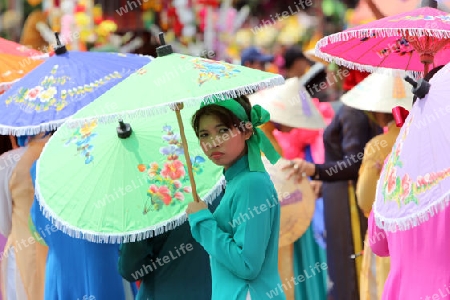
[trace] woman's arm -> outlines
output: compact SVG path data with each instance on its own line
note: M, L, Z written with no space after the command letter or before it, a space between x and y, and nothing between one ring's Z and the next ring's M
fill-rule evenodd
M119 255L118 268L119 272L123 278L130 282L134 282L141 279L147 275L147 273L143 271L149 268L143 268L147 265L151 265L151 260L155 258L166 241L169 233L167 232L157 236L137 242L133 242L121 244L119 250Z
M15 149L19 147L16 140L15 136L9 135L11 136L9 136L12 147L12 149Z
M372 211L369 216L368 225L368 235L369 245L375 255L382 257L386 257L390 256L389 251L388 242L386 234L382 229L378 228L375 222L375 219Z
M256 278L260 272L265 258L266 249L268 245L272 232L273 216L273 208L270 208L267 202L279 205L276 196L270 184L265 184L261 176L252 173L242 181L242 187L233 199L232 218L229 223L235 229L233 234L229 234L221 229L209 210L205 209L189 215L189 220L193 237L197 240L212 257L219 262L235 275L243 279L252 280Z
M37 199L35 194L34 198L30 211L30 216L31 220L36 228L36 224L42 225L44 223L52 224L45 217L41 211L40 206ZM37 160L32 165L30 169L30 174L33 186L35 189L37 167L36 169ZM48 243L48 239L47 241L49 235L44 234L42 235L36 230L34 233L34 238L36 239L40 239L46 243Z
M8 154L7 152L0 155L0 163L2 167L0 170L0 232L3 236L8 237L11 231L12 221L12 199L11 192L9 187L9 183L11 176L11 169L8 165L7 158Z

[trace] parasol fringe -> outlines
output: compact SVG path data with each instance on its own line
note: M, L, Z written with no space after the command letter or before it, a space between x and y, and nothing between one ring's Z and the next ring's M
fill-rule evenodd
M132 232L120 234L104 234L85 231L75 227L62 220L56 218L55 214L48 206L45 202L40 190L38 177L40 165L39 159L36 166L37 173L36 171L35 194L40 206L40 209L45 217L59 230L73 238L83 239L94 243L117 244L131 242L135 242L150 238L164 233L173 229L183 224L187 220L187 216L185 212L183 212L166 221L138 232ZM223 176L216 184L202 199L210 205L223 191L226 184L225 178Z
M376 35L383 38L387 37L404 36L408 35L418 37L426 37L424 36L435 37L441 39L446 39L450 38L450 32L446 30L435 29L429 28L412 28L404 29L382 28L370 28L362 30L362 29L351 30L347 30L342 32L335 33L325 37L318 41L316 45L316 50L326 46L330 43L333 43L347 41L354 38L361 39L369 36Z
M445 210L449 206L450 202L450 191L449 191L438 199L437 201L420 211L410 216L399 218L388 218L381 216L378 212L374 202L373 208L374 216L377 227L384 230L388 232L404 231L412 229L426 222L437 214ZM379 199L377 194L377 197L374 199ZM378 188L377 193L378 195Z
M112 123L117 123L118 119L131 120L135 118L144 118L171 112L176 109L178 103L183 103L185 107L199 106L201 102L212 103L217 102L217 99L225 100L231 98L236 98L243 95L248 95L265 88L269 88L284 84L285 80L282 76L277 76L277 77L259 82L252 85L248 85L229 90L212 93L211 95L194 98L181 99L177 101L169 102L158 105L153 105L144 108L105 115L82 118L74 118L72 117L67 120L65 124L70 128L81 126L86 122L97 120L97 122L105 124Z
M64 122L66 120L58 120L56 121L49 122L47 123L43 123L39 125L34 126L20 127L16 127L0 125L0 135L12 135L16 136L29 135L34 135L38 134L42 132L57 130Z
M329 44L340 42L344 42L354 38L362 39L363 38L374 34L380 37L405 36L408 35L410 36L421 37L427 36L442 39L450 39L450 32L445 30L421 28L399 29L371 28L370 29L360 30L349 30L333 34L323 38L316 43L315 50L315 55L320 58L328 62L334 62L347 68L362 71L373 73L395 74L396 70L388 68L383 68L369 65L365 65L350 61L322 52L321 49ZM416 79L423 78L424 72L422 71L407 71L408 74Z
M407 71L398 69L394 69L378 67L374 66L361 64L353 62L340 58L321 52L316 52L316 56L320 57L328 62L333 62L348 69L358 70L364 72L384 74L394 76L400 75L401 76L408 75L416 80L424 77L424 71Z

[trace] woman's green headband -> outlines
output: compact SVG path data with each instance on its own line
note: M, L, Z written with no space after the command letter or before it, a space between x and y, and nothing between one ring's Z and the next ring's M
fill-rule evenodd
M270 120L270 113L264 109L259 104L252 107L250 115L251 119L250 121L244 108L240 103L233 99L225 100L207 104L202 103L201 107L213 104L221 106L229 110L237 116L241 120L245 122L251 122L254 132L250 139L248 141L247 139L249 167L250 171L266 172L261 157L261 151L273 165L279 160L280 156L264 133L258 126L262 125Z

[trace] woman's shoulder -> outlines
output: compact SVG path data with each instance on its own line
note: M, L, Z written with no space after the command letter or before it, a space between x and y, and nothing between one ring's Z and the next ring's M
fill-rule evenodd
M245 198L251 202L244 204L258 205L262 203L266 203L268 201L278 201L277 192L274 185L267 172L247 172L240 177L234 191L233 195L241 198Z
M253 172L251 171L247 171L249 172L242 173L241 178L240 177L241 182L244 181L249 184L255 184L259 182L271 182L270 176L266 171L262 172L258 171Z
M266 191L270 191L271 192L275 190L274 185L271 179L269 174L266 172L249 172L242 173L239 177L237 181L240 188L246 189Z

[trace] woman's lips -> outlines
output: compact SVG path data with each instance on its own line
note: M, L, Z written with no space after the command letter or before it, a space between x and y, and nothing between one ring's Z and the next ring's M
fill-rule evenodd
M224 153L220 152L213 152L210 157L213 159L218 159L224 155Z

